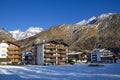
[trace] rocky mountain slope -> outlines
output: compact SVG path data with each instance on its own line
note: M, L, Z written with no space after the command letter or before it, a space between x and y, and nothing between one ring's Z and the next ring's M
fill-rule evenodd
M51 40L56 39L60 40L61 39L68 44L69 44L69 49L72 50L77 51L92 50L92 49L97 47L99 45L103 48L108 48L106 49L114 47L120 48L120 14L112 14L106 17L106 15L103 20L103 18L98 19L92 24L87 25L75 24L67 25L69 24L64 24L57 26L52 27L48 30L42 32L34 36L23 40L17 41L21 46L21 50L24 52L27 51L31 51L33 46L31 45L40 43L44 40Z
M98 26L99 41L99 44L101 44L101 47L104 48L104 47L107 48L120 48L120 14L115 14L117 15L112 15L102 21Z
M23 53L29 51L34 51L34 45L37 44L41 43L44 40L64 40L69 46L69 50L74 51L83 51L90 50L99 46L99 47L108 49L109 48L120 48L120 14L109 14L102 16L101 14L101 18L100 16L95 18L95 17L90 20L92 21L88 20L87 20L86 24L64 24L56 26L51 27L49 30L43 31L36 35L25 39L16 41L21 47L21 52ZM8 33L1 34L2 30L0 32L1 39L0 40L5 39L9 39L9 37L7 38L2 38ZM10 38L10 40L14 40L12 39ZM87 22L89 21L89 23Z
M0 42L3 40L11 41L15 41L15 40L10 33L4 30L5 29L0 29Z

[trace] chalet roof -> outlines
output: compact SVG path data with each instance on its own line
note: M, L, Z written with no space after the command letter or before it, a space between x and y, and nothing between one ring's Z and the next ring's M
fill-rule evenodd
M20 47L17 43L9 41L6 41L6 43L15 45L19 47Z
M69 55L76 55L84 53L82 52L73 52L71 53L67 54Z
M16 46L21 47L15 42L10 41L2 40L2 42L0 42L0 43L4 43L16 45Z

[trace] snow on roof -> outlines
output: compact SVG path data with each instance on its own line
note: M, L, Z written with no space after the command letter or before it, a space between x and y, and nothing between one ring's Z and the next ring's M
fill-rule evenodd
M82 54L84 52L72 52L67 55L73 55Z

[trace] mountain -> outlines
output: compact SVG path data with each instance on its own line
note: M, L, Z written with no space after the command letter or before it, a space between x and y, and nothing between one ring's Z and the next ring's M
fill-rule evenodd
M98 19L94 16L90 18L87 22L87 24L94 24L97 20Z
M104 20L105 19L111 15L116 14L114 13L110 13L106 14L103 14L99 16L98 17L99 20Z
M33 46L34 45L41 43L44 40L48 41L49 40L62 40L69 45L69 50L72 51L82 51L91 50L99 46L99 48L104 48L108 49L113 48L120 48L120 14L105 14L110 16L102 16L102 19L101 17L97 17L96 22L90 25L89 24L85 25L75 24L64 24L56 26L51 27L49 30L43 31L34 36L31 37L26 39L17 41L17 43L21 45L21 49L22 53L23 53L27 51L34 51Z
M83 20L75 24L83 25L85 25L94 24L96 22L97 18L94 16L92 17L91 18L87 20Z
M87 25L88 20L87 22L87 20L83 20L75 24L83 25Z
M42 30L43 32L43 29L38 27L30 27L29 29L24 32L23 32L20 30L9 31L12 35L14 39L19 40L23 39L28 38L37 34L41 32Z
M99 40L99 44L101 44L101 47L104 48L120 48L120 14L113 14L115 15L111 15L107 18L102 21L103 22L99 24L98 27Z
M10 33L3 29L3 28L1 29L0 30L0 43L2 40L11 41L15 41L15 40Z
M75 24L84 25L91 25L95 23L95 22L100 20L101 21L110 16L111 15L116 14L114 13L110 13L106 14L102 14L99 16L98 17L94 16L87 20L83 20Z

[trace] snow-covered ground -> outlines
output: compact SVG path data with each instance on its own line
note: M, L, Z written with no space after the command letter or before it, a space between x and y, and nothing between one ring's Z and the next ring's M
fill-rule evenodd
M73 65L57 66L40 66L36 65L38 66L33 65L27 66L0 66L0 80L120 80L120 64L107 64L103 67L88 67L88 66L84 64L85 65L81 64L83 65Z

